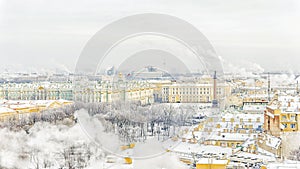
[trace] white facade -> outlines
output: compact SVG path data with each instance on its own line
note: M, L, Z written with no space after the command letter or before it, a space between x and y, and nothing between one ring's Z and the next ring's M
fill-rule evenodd
M173 102L194 103L198 103L211 102L213 99L213 93L214 88L213 83L201 83L193 82L195 83L188 82L190 83L175 83L168 85L168 84L162 86L162 102ZM216 94L219 99L229 95L231 92L230 86L225 84L218 84Z

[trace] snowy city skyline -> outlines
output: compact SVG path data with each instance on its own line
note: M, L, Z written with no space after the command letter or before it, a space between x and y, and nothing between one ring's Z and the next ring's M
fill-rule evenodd
M205 1L193 0L127 0L92 0L88 1L74 0L56 0L50 1L30 0L26 1L10 0L0 0L0 169L274 169L300 169L300 47L300 0L209 0Z

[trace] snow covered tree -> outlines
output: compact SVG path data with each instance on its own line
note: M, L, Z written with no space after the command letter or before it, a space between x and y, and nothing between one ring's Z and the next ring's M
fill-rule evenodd
M291 160L300 161L300 147L297 147L299 148L290 152L290 158Z

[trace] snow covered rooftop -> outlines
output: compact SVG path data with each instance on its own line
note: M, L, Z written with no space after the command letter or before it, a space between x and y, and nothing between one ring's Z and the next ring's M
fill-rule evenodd
M220 154L220 155L224 154L231 155L232 153L232 149L228 147L224 147L208 145L190 144L191 143L182 142L171 151L173 151L179 153L188 153L205 154Z
M275 149L278 149L280 144L281 144L281 139L280 138L269 135L266 135L266 141L267 139L266 144L267 145Z
M300 97L298 96L286 95L288 94L282 93L278 96L277 100L272 101L270 105L267 106L267 108L269 108L273 110L278 109L280 109L282 113L287 113L291 112L295 113L296 112L300 112Z
M12 113L17 112L15 110L5 107L0 107L0 114L5 113Z
M210 140L230 140L241 141L245 141L250 138L254 138L252 137L257 134L252 134L249 136L249 134L235 133L222 133L219 135L214 135L207 139Z
M276 160L275 157L268 156L259 154L254 154L246 152L241 151L235 154L237 157L242 157L246 159L247 158L253 158L262 159L264 161L274 161Z
M248 119L252 119L250 120L254 121L258 118L263 118L263 114L249 114L241 113L235 114L231 113L227 113L223 115L222 118L225 118L225 121L231 121L229 120L233 118L236 119L242 119L246 121Z
M228 160L224 160L211 158L200 158L197 163L198 164L221 164L225 165L229 163L229 161Z

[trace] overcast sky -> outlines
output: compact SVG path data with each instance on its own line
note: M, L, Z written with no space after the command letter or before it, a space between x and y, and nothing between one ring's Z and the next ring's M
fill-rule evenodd
M129 15L149 12L154 13L160 13L172 15L187 21L199 29L211 42L220 56L228 63L245 66L256 63L266 70L291 70L300 72L300 0L294 0L184 0L113 0L99 1L91 0L87 1L71 0L28 0L24 1L16 0L0 0L0 68L13 66L18 67L56 67L73 71L78 57L86 42L99 30L104 26L116 20Z

